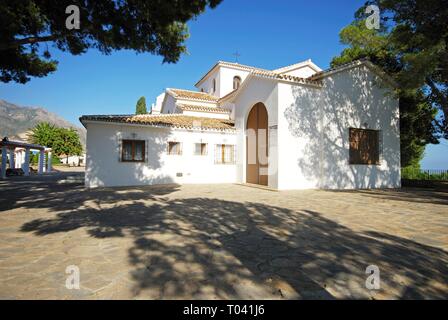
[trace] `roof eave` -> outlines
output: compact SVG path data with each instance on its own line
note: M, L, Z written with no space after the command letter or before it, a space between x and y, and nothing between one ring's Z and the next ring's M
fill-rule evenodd
M202 131L206 130L208 131L231 132L235 132L237 128L221 128L201 127L179 126L168 125L148 123L129 122L113 121L90 119L84 121L87 123L99 123L113 125L124 125L128 126L149 127L160 128L164 129L187 130L195 130Z
M320 67L315 64L311 59L309 59L304 61L288 66L287 66L273 70L273 72L275 72L281 74L289 72L303 67L308 66L312 69L317 72L319 72L323 71Z
M252 78L257 78L262 79L294 85L310 86L316 88L322 88L322 84L314 83L311 81L307 81L304 78L304 82L293 81L285 79L280 79L273 76L263 75L251 72L246 78L238 89L232 92L227 96L224 97L219 100L219 104L226 102L234 102L236 98L240 95L244 88L245 88Z
M393 87L398 89L399 84L389 75L379 67L377 66L367 59L359 59L361 60L356 60L351 63L349 63L340 67L337 67L328 71L323 71L319 74L311 76L310 79L321 79L332 75L338 73L355 68L363 65L367 67L374 73L380 77Z
M218 98L216 101L204 99L195 98L191 98L179 97L179 96L174 98L177 100L182 100L194 102L203 102L212 104L216 104L219 100Z
M214 64L212 68L210 69L209 70L195 85L195 87L197 87L204 81L205 81L206 78L208 78L208 76L212 73L214 69L218 67L221 63L221 61L218 61L218 62Z
M252 66L237 64L239 63L234 63L223 61L219 61L195 84L196 87L208 78L210 74L214 71L215 68L220 67L224 67L231 68L244 71L251 72L251 70L259 70L268 72L272 71Z
M195 98L187 97L182 97L176 94L173 90L173 88L166 88L166 92L170 94L174 99L179 100L185 100L195 102L203 102L208 103L215 104L218 102L219 98L216 98L216 100L206 99ZM184 89L180 89L178 90L182 90ZM183 91L187 91L189 90L185 90Z

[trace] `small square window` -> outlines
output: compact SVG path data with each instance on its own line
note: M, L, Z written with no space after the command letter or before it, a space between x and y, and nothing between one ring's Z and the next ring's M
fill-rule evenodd
M171 155L181 155L182 153L181 147L181 143L179 142L168 142L168 154Z
M207 155L207 144L205 143L195 143L194 155L198 155L203 156Z
M143 140L122 140L121 160L124 162L144 162L145 160L145 141Z
M356 165L380 165L380 131L376 130L353 128L349 128L349 143L350 147L349 152L349 163Z
M234 164L235 162L235 146L233 145L220 144L215 146L215 163L218 164Z

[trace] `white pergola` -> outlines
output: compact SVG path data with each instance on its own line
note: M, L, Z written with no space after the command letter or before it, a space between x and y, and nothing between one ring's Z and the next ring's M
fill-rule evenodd
M7 161L9 157L9 168L22 168L26 176L28 176L30 172L29 168L30 152L31 150L35 150L39 151L38 172L40 175L46 172L51 172L52 169L51 164L51 148L47 148L43 146L35 144L31 144L20 141L14 141L6 139L0 140L0 145L2 152L1 177L6 178ZM48 155L48 160L45 166L45 153L49 154Z

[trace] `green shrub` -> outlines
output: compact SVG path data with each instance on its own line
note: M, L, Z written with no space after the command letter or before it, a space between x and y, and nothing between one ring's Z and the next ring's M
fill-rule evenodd
M439 180L448 181L448 170L422 170L419 168L410 167L406 167L401 169L401 173L402 179L417 180Z

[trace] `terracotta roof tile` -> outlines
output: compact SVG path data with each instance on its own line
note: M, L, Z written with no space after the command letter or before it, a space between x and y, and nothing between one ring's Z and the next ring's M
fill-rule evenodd
M230 113L230 110L218 107L211 107L195 105L179 104L177 105L181 110L188 111L196 111L203 112L218 113L222 113L226 114Z
M357 66L366 62L370 60L366 58L362 58L360 59L354 60L350 62L333 67L331 67L325 70L318 72L313 75L308 78L310 79L316 79L331 72L335 71L349 67L353 66Z
M201 100L213 102L217 102L219 98L217 97L204 92L199 92L180 89L176 89L170 88L168 90L173 93L176 97L176 98L187 99Z
M163 126L179 128L196 128L218 130L234 130L234 122L230 120L201 117L186 116L181 114L170 114L156 115L146 114L144 115L85 115L80 118L80 122L87 121L114 122L118 123L141 124L157 126Z
M307 84L316 85L320 86L323 84L319 81L306 78L303 78L295 76L284 74L282 74L270 71L265 71L253 70L252 73L253 75L265 77L275 79L284 80L296 83Z
M395 87L399 86L397 82L389 75L383 70L379 67L371 62L368 58L363 58L356 60L334 67L324 70L313 75L306 79L314 81L318 81L327 76L337 72L359 66L364 65L381 77L391 85Z
M218 103L220 103L225 100L229 97L237 92L241 87L241 85L239 88L235 89L219 99Z
M222 61L218 61L196 84L196 87L202 81L218 66L228 66L237 68L243 70L248 71L254 75L272 78L275 79L284 80L292 82L304 84L308 84L321 85L320 82L309 79L287 75L282 74L277 70L285 69L283 68L273 71L251 66L243 65L238 63L234 63Z

